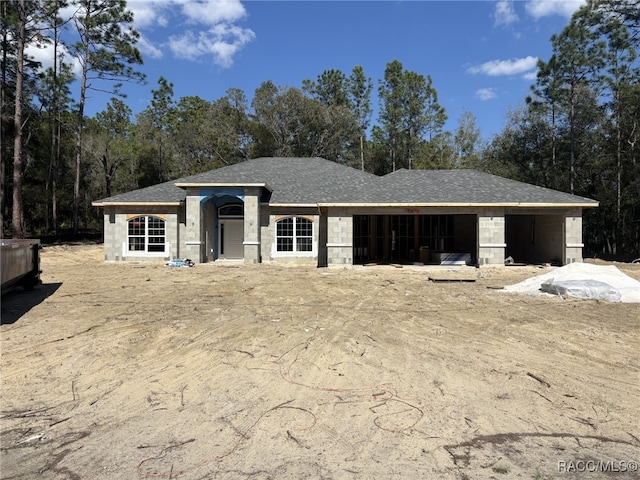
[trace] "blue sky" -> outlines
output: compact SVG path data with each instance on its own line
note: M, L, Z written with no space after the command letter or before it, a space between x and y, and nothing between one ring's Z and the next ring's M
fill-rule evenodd
M449 118L446 128L454 131L464 110L473 113L484 137L489 138L504 127L506 112L521 105L535 79L536 59L548 60L551 52L550 36L561 31L583 0L414 1L287 1L192 0L129 0L128 5L135 13L135 27L141 34L140 49L145 61L140 70L147 75L147 85L125 84L126 102L135 114L147 106L160 75L173 83L175 99L193 94L211 101L223 96L228 88L241 88L251 100L255 88L268 79L279 85L300 87L304 79L315 79L326 69L340 69L348 75L354 66L361 65L366 75L372 78L376 91L388 61L399 60L407 70L430 76ZM93 92L85 111L90 116L105 108L110 96ZM378 97L374 90L372 124L377 122ZM46 62L46 50L33 54Z

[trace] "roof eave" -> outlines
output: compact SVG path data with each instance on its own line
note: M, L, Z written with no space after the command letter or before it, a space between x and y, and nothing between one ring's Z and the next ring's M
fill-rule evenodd
M183 201L171 202L141 202L123 201L117 202L92 202L92 206L96 207L119 206L180 206L184 203Z
M270 207L281 208L317 208L317 207L322 204L314 203L274 203L266 202L268 203L264 203Z
M520 202L498 202L494 203L488 202L435 202L427 203L413 202L409 203L397 202L363 203L343 202L321 202L316 205L322 207L390 207L413 208L455 207L498 207L521 208L594 208L599 206L598 202L581 203L577 202L573 203L550 203ZM291 204L283 204L277 206L291 206Z
M273 191L271 187L266 183L254 183L232 182L182 182L173 184L178 188L199 187L227 187L225 188L234 187L260 187L265 188L269 191Z
M523 208L531 208L535 207L542 208L559 208L595 208L599 206L599 202L579 202L557 203L532 203L534 202L524 203L525 202L519 204L516 206Z

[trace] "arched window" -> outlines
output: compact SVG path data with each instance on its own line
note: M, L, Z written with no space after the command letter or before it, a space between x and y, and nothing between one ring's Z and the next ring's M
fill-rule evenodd
M244 205L240 203L236 203L234 204L229 204L219 207L218 212L219 217L244 217Z
M147 252L152 253L165 252L165 221L159 217L151 216L139 216L128 220L128 250L131 252Z
M297 217L288 217L280 220L276 222L276 250L279 252L311 252L313 249L313 222L305 218Z

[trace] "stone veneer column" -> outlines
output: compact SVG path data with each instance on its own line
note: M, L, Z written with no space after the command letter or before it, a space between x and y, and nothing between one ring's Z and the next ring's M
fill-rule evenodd
M189 188L187 192L186 203L186 214L185 219L186 225L184 243L183 257L188 258L196 262L203 262L202 250L201 219L201 208L199 190Z
M328 266L343 265L353 265L353 219L351 214L347 215L345 212L329 210L327 220L327 262Z
M562 261L566 264L583 261L583 246L584 248L582 233L582 220L581 211L578 210L567 213L565 217L565 257Z
M244 263L261 263L260 233L260 188L256 187L247 187L244 191L245 198L244 203Z
M506 242L505 241L505 218L503 212L484 212L478 215L478 265L500 265L504 266Z

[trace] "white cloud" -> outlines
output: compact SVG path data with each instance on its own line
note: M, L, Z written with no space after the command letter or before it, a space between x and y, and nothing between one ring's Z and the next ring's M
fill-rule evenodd
M214 26L220 23L234 23L246 17L246 11L240 0L130 0L126 5L134 14L134 25L136 29L142 29L168 26L170 22L170 17L178 17L178 22L184 22L194 24L203 24L207 26Z
M138 30L156 27L157 26L163 27L167 26L169 22L168 17L170 7L174 4L170 1L133 0L127 3L127 8L134 13L134 28Z
M41 64L40 70L43 71L53 66L54 51L52 43L39 45L31 44L26 46L25 50L25 54ZM72 65L72 72L77 77L81 75L82 70L80 65L76 58L72 57L68 52L64 45L58 44L58 53L59 57L62 56L64 63Z
M194 60L204 56L210 56L214 63L224 68L231 67L235 55L249 43L255 39L255 32L237 24L248 15L240 0L130 0L126 5L134 14L133 27L141 34L137 46L143 56L156 59L164 56L163 49L169 48L176 57ZM30 46L29 54L43 63L45 69L52 64L52 55L47 47L40 49L35 46ZM67 7L60 13L65 18L72 18L74 11L73 7ZM182 33L162 38L162 33L167 34L168 28ZM154 30L154 36L146 35L150 30ZM79 72L78 67L74 65L74 71ZM163 38L155 42L150 39Z
M525 8L528 14L536 19L547 16L556 15L564 16L570 18L573 13L585 4L585 0L528 0L525 6Z
M162 58L164 56L162 50L149 41L144 35L140 35L137 45L137 47L143 56L147 56L156 59Z
M537 75L538 71L537 70L533 70L535 71L528 72L524 74L522 78L526 80L532 81L537 79Z
M170 36L166 42L154 44L142 34L138 46L142 53L153 58L159 58L163 56L162 48L167 46L176 57L195 61L204 56L211 56L214 62L224 68L229 68L233 63L233 57L246 45L256 38L252 30L240 27L237 23L247 16L246 10L240 0L133 0L128 3L128 7L134 12L134 27L142 33L146 30L156 29L160 27L178 27L181 33Z
M494 10L495 26L504 25L509 25L514 23L518 21L519 17L515 11L513 4L513 0L500 0L496 2Z
M239 0L177 0L182 6L183 12L188 19L193 22L213 26L222 23L232 23L242 19L246 16L245 8Z
M536 68L538 59L532 56L527 56L527 57L510 60L494 60L475 66L468 68L467 72L474 74L484 74L492 76L515 75L528 72Z
M496 94L495 88L481 88L476 91L475 96L484 101L489 100L490 100L497 97L497 92Z
M233 63L233 56L244 46L255 38L254 33L250 30L227 24L219 24L207 31L201 31L196 34L191 31L187 31L183 35L170 37L169 42L169 46L175 56L184 58L190 60L195 60L200 57L206 55L212 55L216 64L224 68L230 67Z

